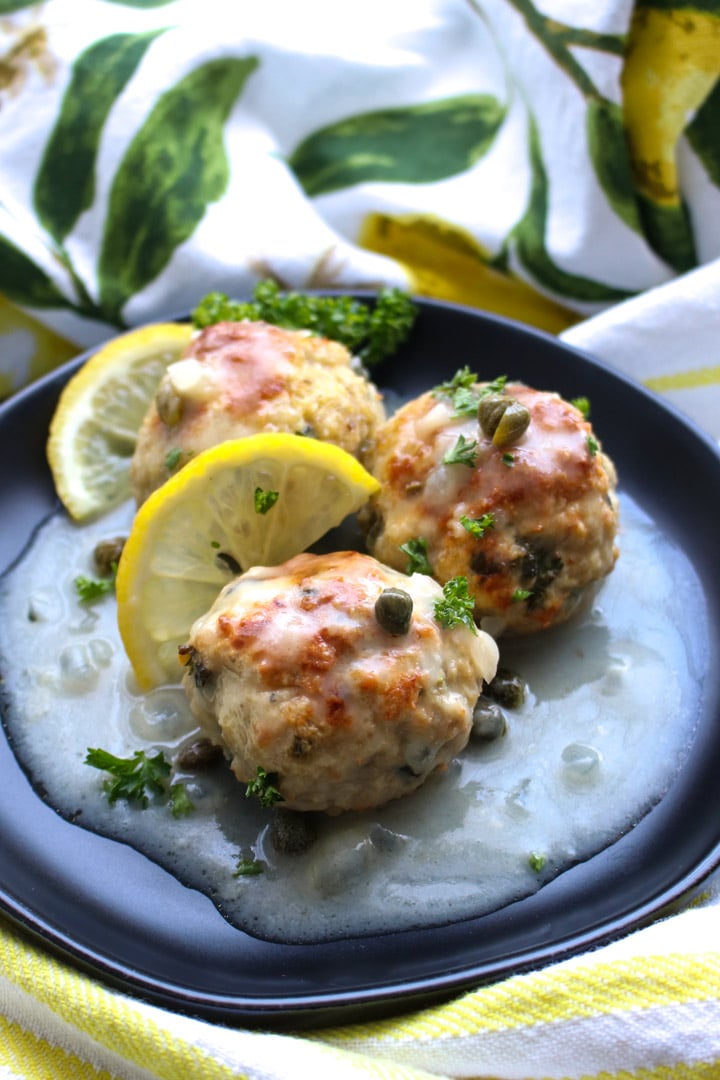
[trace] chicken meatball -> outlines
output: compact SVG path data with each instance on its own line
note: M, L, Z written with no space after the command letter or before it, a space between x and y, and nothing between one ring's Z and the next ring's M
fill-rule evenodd
M260 432L285 432L301 434L332 442L362 460L372 441L377 424L385 418L380 393L370 381L353 368L353 359L344 345L300 330L286 330L261 322L221 322L203 329L190 343L184 357L168 367L140 429L131 466L132 490L139 505L195 454L224 441Z
M420 569L443 583L461 574L467 577L477 620L495 635L507 632L522 634L546 628L566 620L615 563L618 516L615 470L581 411L555 393L536 390L518 383L469 383L460 371L453 380L407 403L379 429L369 467L382 486L361 516L369 552L381 561L400 570Z
M484 682L495 675L498 650L491 636L462 623L449 628L436 617L436 603L443 600L443 589L428 576L400 574L362 553L345 551L328 555L301 554L278 567L254 567L226 586L209 612L196 621L180 654L185 663L183 681L194 714L209 738L222 747L237 778L245 784L267 773L288 810L338 812L373 808L416 790L433 771L444 768L464 747L470 734L473 709Z

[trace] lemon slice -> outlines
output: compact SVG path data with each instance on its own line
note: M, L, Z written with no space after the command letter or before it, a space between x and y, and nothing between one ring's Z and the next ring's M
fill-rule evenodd
M47 447L48 459L59 497L72 517L81 520L101 514L130 495L129 466L140 425L166 367L179 358L190 340L193 328L188 324L163 323L146 326L119 336L100 349L70 380L63 389L51 422Z
M179 680L178 646L184 643L193 621L209 609L221 588L239 571L258 565L276 565L301 552L361 507L380 485L349 453L335 445L291 434L263 433L221 443L199 454L145 501L137 513L121 558L117 578L118 623L124 646L141 689Z

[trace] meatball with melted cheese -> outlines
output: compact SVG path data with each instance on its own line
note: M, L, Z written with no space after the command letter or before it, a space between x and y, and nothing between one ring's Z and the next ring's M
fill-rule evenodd
M491 636L462 624L448 628L435 617L435 603L443 598L442 588L428 576L399 574L364 554L346 551L327 555L302 554L277 567L254 567L226 586L209 612L194 623L187 644L179 650L185 662L183 681L194 715L211 740L222 747L238 780L246 784L256 778L259 768L270 774L286 809L330 813L373 808L416 790L435 770L442 769L466 746L474 708L484 682L495 675L498 650Z
M190 343L183 358L168 367L141 426L131 466L132 490L139 505L195 454L227 440L261 432L287 432L315 437L335 444L362 460L372 441L376 426L385 416L379 392L373 384L354 369L352 356L342 344L299 330L286 330L261 322L221 322L203 329Z
M374 454L368 466L382 485L362 514L368 550L384 563L403 570L426 559L425 570L442 583L459 575L467 577L477 620L496 636L504 632L522 634L550 627L567 619L615 563L618 519L615 470L581 411L555 393L539 391L518 383L507 384L496 394L494 384L476 383L457 395L446 384L407 403L378 430ZM494 421L511 405L508 417L524 416L527 426L506 424L507 441L489 433L492 407L499 408ZM485 399L484 430L477 409Z

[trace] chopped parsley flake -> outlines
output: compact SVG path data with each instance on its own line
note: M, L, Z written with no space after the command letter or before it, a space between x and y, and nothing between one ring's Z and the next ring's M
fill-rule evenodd
M255 779L248 783L246 789L246 797L256 796L263 807L271 807L277 803L283 801L283 797L275 785L278 779L278 773L269 773L258 765Z
M279 497L279 492L271 490L264 491L261 487L256 487L254 493L254 505L256 513L264 515L275 505Z
M596 439L593 435L588 435L586 441L587 447L589 452L591 456L595 456L598 452L599 448L599 445Z
M585 419L588 419L590 415L590 403L588 398L584 396L571 399L571 404L580 411Z
M164 461L165 466L168 471L173 471L178 465L182 456L182 450L179 448L172 448L166 455Z
M150 794L161 795L165 793L165 782L170 772L170 767L163 754L159 752L150 758L144 751L135 751L131 758L120 758L101 748L89 748L84 763L108 773L116 779L105 781L104 786L110 805L121 799L130 802L139 802L143 808L147 807Z
M510 468L514 467L515 461L514 457L511 453L507 452L502 454L502 463L506 466Z
M84 763L109 774L111 778L104 780L103 788L111 805L121 799L129 803L138 803L143 809L148 806L150 796L162 797L166 799L173 817L178 817L189 813L195 809L182 782L167 783L172 770L162 751L150 756L143 750L135 751L131 758L120 758L103 749L97 748L88 748Z
M433 396L448 399L452 405L454 417L470 416L475 414L480 400L490 394L503 392L507 380L507 376L500 376L481 388L477 387L478 376L466 366L457 371L451 379L436 386L432 392Z
M92 578L82 575L76 576L73 583L80 602L84 604L89 604L112 593L114 588L117 569L117 563L113 563L111 576L99 578Z
M418 537L410 540L400 546L400 550L407 555L409 560L405 572L408 576L414 573L419 573L432 576L433 571L427 555L427 541L423 538Z
M547 860L544 854L537 852L532 852L528 857L528 864L535 873L540 872L544 867Z
M472 468L475 464L477 456L477 450L478 444L477 440L466 440L464 436L460 434L454 447L445 454L442 460L446 464L461 464Z
M250 876L256 876L263 873L264 867L262 863L255 859L243 856L238 859L235 870L233 873L233 877Z
M512 601L515 603L524 601L530 598L533 594L532 590L518 588L513 592L512 597Z
M443 598L435 601L434 606L434 613L436 620L448 629L463 624L477 634L477 630L473 616L474 608L474 600L468 593L468 579L463 576L458 576L449 580L443 587Z
M187 792L185 784L181 782L176 782L170 785L168 793L170 810L173 817L177 818L191 813L195 808Z
M487 530L494 527L495 523L495 519L493 513L485 513L479 518L471 518L466 515L461 516L460 521L463 527L475 538L481 538Z

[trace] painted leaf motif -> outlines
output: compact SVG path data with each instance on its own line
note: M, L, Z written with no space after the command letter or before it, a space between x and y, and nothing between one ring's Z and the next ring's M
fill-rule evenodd
M45 272L23 252L4 236L0 235L0 292L15 302L32 307L69 307L70 303Z
M703 164L712 183L720 188L720 141L717 136L720 129L720 79L697 112L695 117L686 130L686 134L691 146Z
M109 2L137 8L151 8L163 6L167 4L176 2L176 0L107 0Z
M643 231L652 250L679 273L684 273L697 266L697 256L691 222L687 207L683 200L672 203L657 202L639 192L638 205Z
M466 170L489 149L505 116L505 107L491 95L466 95L410 107L385 109L351 117L314 132L295 149L288 161L307 195L311 197L361 183L374 181L424 183L440 180Z
M107 316L116 319L126 301L158 275L168 263L176 247L191 236L210 203L222 197L230 175L223 140L223 126L248 76L257 68L258 60L251 58L219 58L193 70L175 86L161 96L125 154L112 184L99 264L100 299Z
M74 226L82 212L92 204L95 192L95 162L102 129L111 107L135 71L151 42L163 31L159 30L142 34L116 34L97 41L78 57L74 63L70 82L64 95L59 116L45 149L34 187L34 205L41 222L54 239L61 243Z
M610 204L618 215L629 227L637 232L641 231L622 109L616 104L605 99L593 98L589 101L586 116L586 125L590 159L599 182Z
M531 118L530 126L529 154L532 171L532 182L528 206L523 217L514 228L513 235L519 260L538 282L560 296L582 301L614 302L629 298L633 293L583 276L571 274L559 267L551 259L545 246L548 206L548 180L543 160L537 126Z

